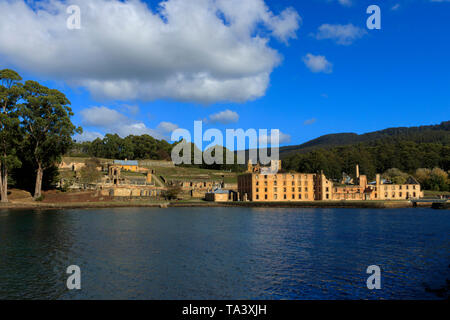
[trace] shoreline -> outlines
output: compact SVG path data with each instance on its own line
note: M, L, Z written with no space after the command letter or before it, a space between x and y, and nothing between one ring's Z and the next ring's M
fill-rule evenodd
M4 204L0 204L0 210L19 209L64 209L113 208L142 207L157 208L180 207L235 207L258 208L329 208L382 209L413 208L413 204L408 201L320 201L298 202L217 202L195 201L190 202L178 201L167 201L155 202L135 201L131 201L89 202L74 202L58 203L26 202L13 202ZM423 204L418 207L432 208L430 204Z

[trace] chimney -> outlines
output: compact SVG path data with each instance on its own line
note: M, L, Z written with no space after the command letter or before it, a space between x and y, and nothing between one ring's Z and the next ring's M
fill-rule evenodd
M359 164L357 164L356 167L356 178L359 178L360 177L359 168Z
M376 183L377 185L381 184L381 178L380 174L376 174Z

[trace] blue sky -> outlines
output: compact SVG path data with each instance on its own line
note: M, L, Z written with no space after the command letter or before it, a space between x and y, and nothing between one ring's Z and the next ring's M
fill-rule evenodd
M205 56L186 40L187 32L176 41L164 40L180 52L175 60L157 62L147 69L145 57L152 54L156 47L140 48L140 41L132 42L137 52L142 51L143 79L149 83L138 95L124 90L128 83L119 82L124 93L120 96L101 94L95 91L99 82L105 88L103 81L134 78L127 73L128 53L123 47L111 46L101 56L102 64L113 52L115 57L109 66L104 62L107 72L99 68L98 74L89 74L88 54L83 56L76 49L63 52L65 65L72 69L57 68L45 60L46 54L44 38L39 38L32 44L37 52L33 58L18 53L27 46L16 44L5 45L9 38L5 34L5 25L0 22L0 68L14 68L26 79L36 79L61 90L68 96L75 114L74 122L86 129L84 139L112 131L124 135L130 133L149 133L159 137L167 137L170 130L178 126L192 131L193 121L208 119L205 128L255 128L280 129L283 134L282 145L299 144L327 133L350 132L363 133L390 127L435 124L447 120L450 109L450 40L448 21L450 14L450 2L422 0L353 1L313 0L308 1L266 0L265 4L272 14L260 21L250 34L268 40L261 55L255 50L249 61L256 61L255 70L240 74L239 56L230 55L226 57L237 71L231 75L214 61L200 61ZM170 95L176 89L164 84L162 96L157 93L145 94L149 87L160 89L150 73L172 75L203 72L209 68L219 75L212 79L217 82L239 78L238 89L221 89L214 97L195 96L185 92ZM14 1L0 12L24 10L23 26L17 25L17 39L32 29L45 30L48 37L56 38L55 46L67 45L72 39L59 37L53 23L33 16L37 9L28 11ZM381 9L381 30L366 29L367 6L377 4ZM246 79L257 74L257 79L264 79L265 71L269 75L268 82L252 91L244 87L238 95L239 87L252 86ZM275 51L280 63L275 63L267 57L267 64L259 63L258 58ZM81 13L83 33L91 25L83 26L83 21L90 22L83 6ZM177 26L186 23L179 17L167 22ZM319 27L329 25L330 32L321 37ZM226 50L227 46L219 43L220 35L213 50ZM200 47L215 37L199 40L192 36ZM249 49L246 43L239 43L237 52ZM67 14L62 12L54 17L54 21L61 21ZM98 33L95 44L108 41ZM187 59L188 63L179 65L183 70L177 70L178 60ZM158 1L149 1L151 9L156 10ZM300 17L297 29L294 20L296 15ZM165 60L164 54L151 58ZM90 63L98 65L98 55ZM225 19L225 24L233 24L232 20ZM254 0L255 6L265 2ZM234 52L235 45L230 45L230 52ZM182 82L186 87L188 91L191 84ZM71 67L71 60L78 61ZM351 38L342 38L344 33ZM92 50L94 55L101 51ZM239 37L235 31L232 37ZM116 61L124 61L123 66ZM115 125L107 123L111 119ZM158 68L159 63L165 67Z

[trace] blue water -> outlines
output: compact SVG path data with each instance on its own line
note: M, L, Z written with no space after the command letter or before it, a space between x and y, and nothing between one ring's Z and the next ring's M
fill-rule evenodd
M51 211L0 211L0 299L337 299L438 299L443 297L428 288L436 289L444 287L450 276L450 211L415 208L382 210L374 209L272 209L238 208L119 208ZM378 265L381 269L381 290L368 290L366 284L368 265ZM70 265L78 265L81 269L81 290L68 290L66 268Z

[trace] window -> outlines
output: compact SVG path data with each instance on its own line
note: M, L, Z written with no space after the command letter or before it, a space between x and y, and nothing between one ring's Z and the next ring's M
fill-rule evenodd
M277 185L277 181L275 179L274 183L275 187Z
M292 195L292 199L295 199L295 195L293 193Z
M298 194L298 199L302 199L302 195L300 194Z
M305 188L305 192L308 192L308 188L306 186Z
M305 199L308 199L308 194L305 194Z
M277 187L275 187L274 190L274 192L277 192Z
M267 179L267 175L264 175L264 179Z
M298 187L298 192L301 192L301 187Z
M277 200L278 198L277 194L274 194L274 199Z
M329 188L327 186L326 188L326 192L329 192Z
M256 188L256 192L259 192L259 188Z
M295 188L292 188L292 192L295 192Z
M265 199L267 200L268 199L268 195L266 193L265 195Z
M286 188L283 188L283 191L286 192Z
M292 181L292 186L295 186L295 181Z
M264 191L267 192L267 188L266 187Z
M259 182L257 180L256 185L257 186L259 186Z
M259 195L257 193L256 195L256 199L258 200L259 199Z
M402 197L402 192L399 192L399 197Z
M326 194L326 199L329 199L329 194Z

